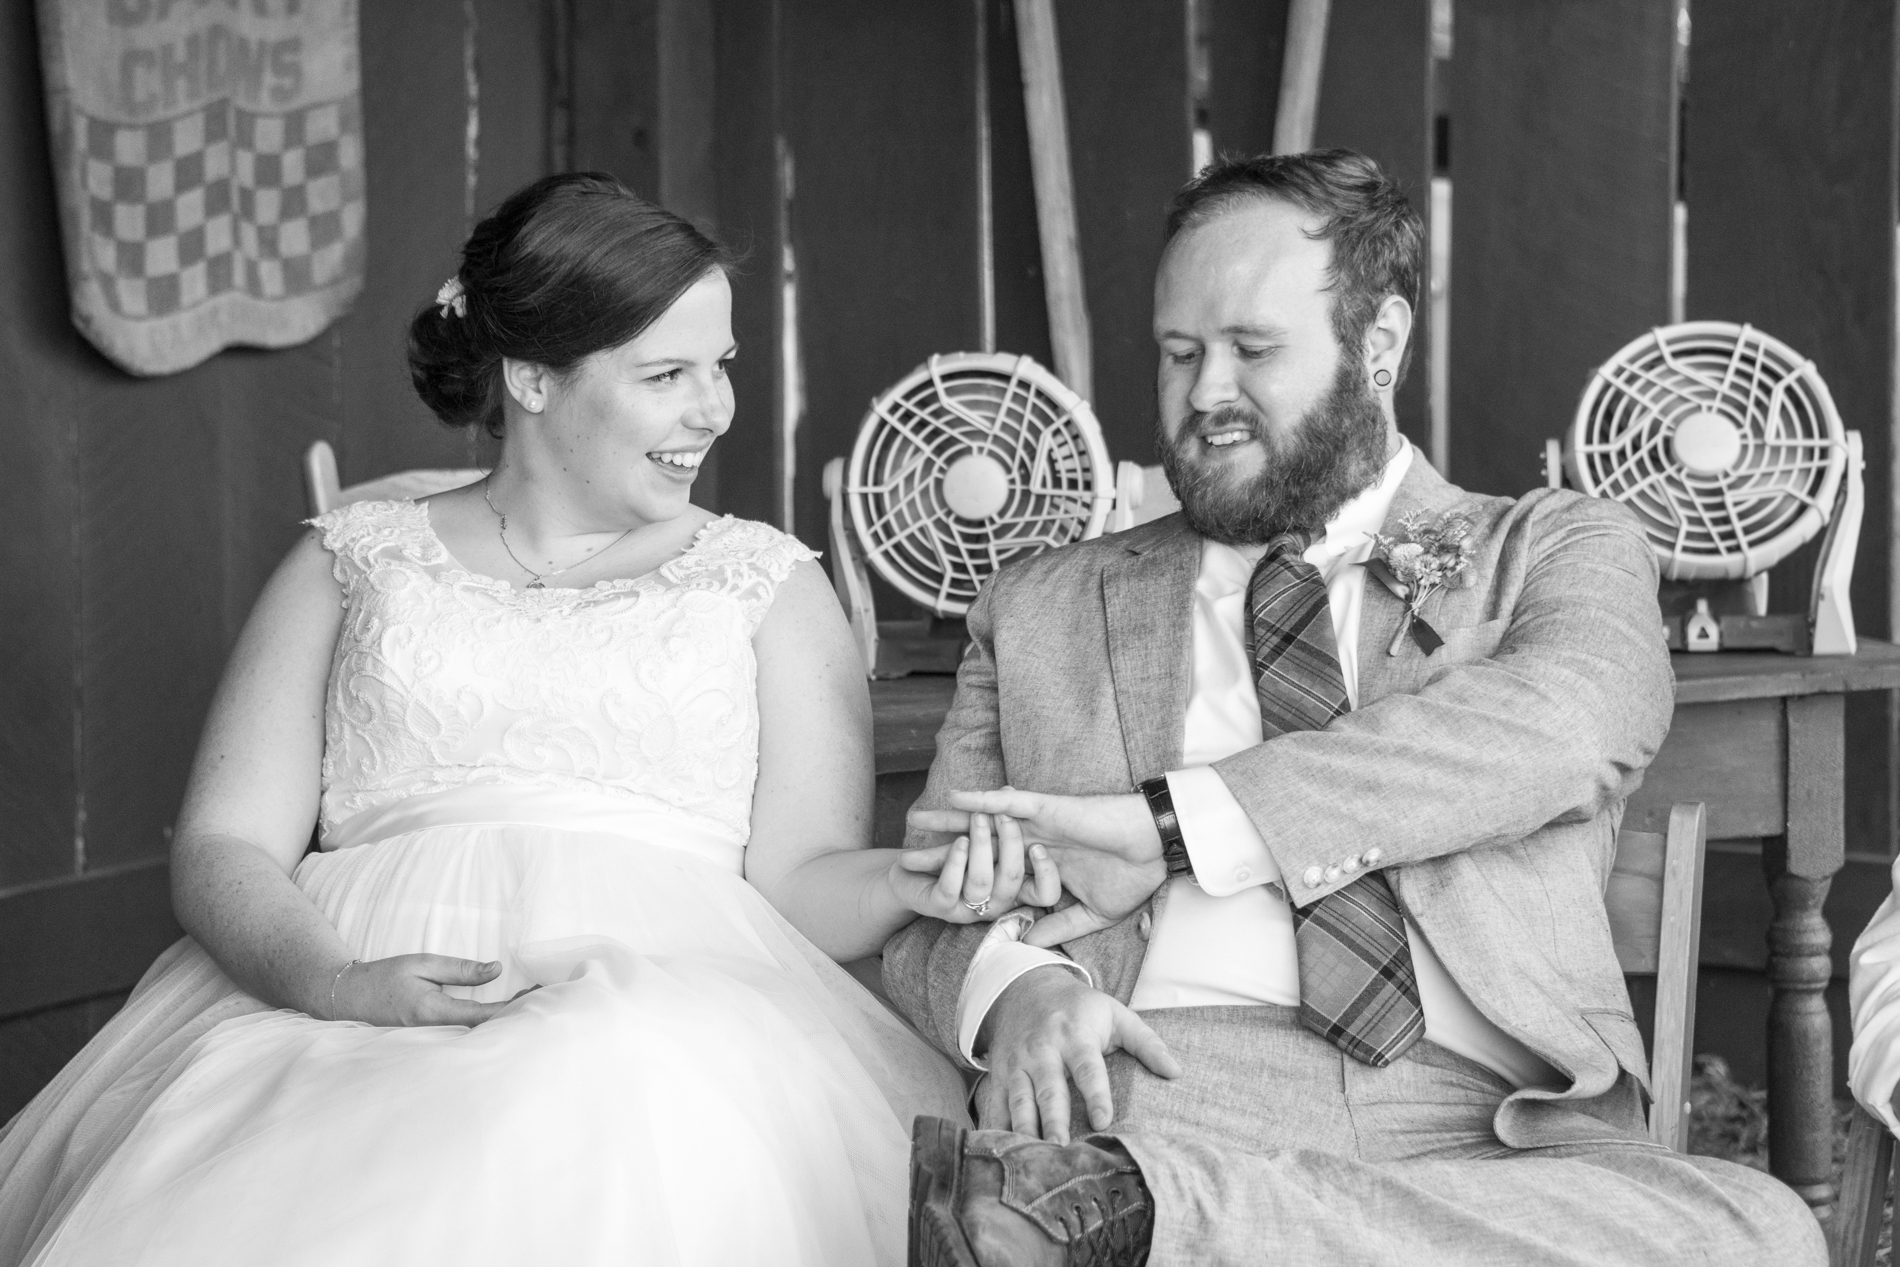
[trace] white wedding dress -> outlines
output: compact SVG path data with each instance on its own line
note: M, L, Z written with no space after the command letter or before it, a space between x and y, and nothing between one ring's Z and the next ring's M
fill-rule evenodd
M909 1121L917 1112L962 1118L960 1082L951 1067L785 922L741 876L758 752L752 635L803 546L765 525L725 518L708 525L685 554L649 576L582 589L519 590L458 568L411 501L346 506L317 520L347 597L328 690L320 841L294 878L362 960L425 951L505 964L495 983L457 993L492 1002L541 984L481 1027L381 1028L271 1008L239 991L189 937L161 955L120 1013L0 1135L0 1264L291 1265L884 1264L903 1258Z

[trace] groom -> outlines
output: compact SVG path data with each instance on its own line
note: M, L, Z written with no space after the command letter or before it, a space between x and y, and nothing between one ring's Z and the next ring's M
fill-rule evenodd
M908 844L937 844L979 812L1011 814L1054 854L1072 901L1034 925L1024 913L985 926L914 922L885 951L888 990L926 1035L981 1070L976 1132L919 1118L912 1160L913 1263L1822 1263L1821 1234L1801 1201L1766 1175L1645 1142L1645 1052L1614 955L1602 899L1618 818L1669 725L1673 679L1659 628L1656 565L1630 514L1609 503L1542 489L1514 502L1449 486L1396 431L1391 398L1407 364L1420 275L1421 225L1395 186L1364 156L1328 151L1215 165L1176 196L1155 289L1160 453L1182 514L1005 567L968 613L971 643Z

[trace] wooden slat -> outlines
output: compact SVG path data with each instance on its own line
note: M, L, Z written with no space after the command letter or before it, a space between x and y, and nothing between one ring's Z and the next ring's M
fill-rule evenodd
M659 6L654 0L569 0L573 17L571 98L573 137L572 167L576 170L605 170L645 197L659 201L661 194Z
M1665 830L1673 804L1694 799L1709 804L1711 816L1710 834L1715 839L1754 838L1781 834L1786 823L1785 750L1782 702L1773 698L1678 706L1667 738L1645 773L1643 785L1627 804L1623 826L1647 831Z
M1041 256L1025 106L1013 4L1008 0L984 0L992 181L991 192L997 345L1000 350L1029 355L1047 367L1054 363L1041 270Z
M848 453L870 399L931 355L976 347L980 334L977 258L975 153L975 9L968 3L922 6L873 6L832 3L788 6L783 10L781 126L796 167L792 225L796 257L805 411L797 445L795 523L801 538L823 549L827 516L819 481L825 460ZM771 400L742 403L756 429L771 416ZM742 285L767 285L772 272L763 258Z
M1894 6L1857 0L1819 0L1792 6L1769 0L1728 0L1694 9L1684 164L1689 206L1687 316L1754 323L1814 360L1847 426L1860 430L1866 450L1866 508L1850 595L1860 633L1885 638L1894 634L1893 500L1895 355L1896 91ZM1853 702L1848 715L1849 840L1862 849L1892 850L1897 829L1893 697ZM1805 611L1815 544L1775 569L1771 602L1778 611Z
M1677 680L1676 700L1679 705L1729 700L1892 689L1900 686L1900 646L1863 636L1858 654L1853 657L1803 657L1764 653L1727 652L1706 654L1679 653L1671 657Z
M1188 104L1186 22L1180 5L1152 4L1101 5L1098 0L1059 0L1057 7L1083 255L1094 350L1095 405L1111 457L1148 462L1153 451L1155 348L1152 331L1153 284L1162 244L1163 211L1171 195L1191 176L1192 146Z
M202 720L224 660L226 616L219 427L226 370L221 357L167 378L135 380L97 359L75 368L79 432L80 670L85 858L89 869L163 856Z
M1209 73L1208 124L1216 152L1237 157L1272 151L1290 5L1288 0L1205 0L1204 10L1208 24ZM1322 126L1333 104L1327 97L1322 77ZM1334 55L1351 51L1335 45ZM1336 69L1329 61L1327 74Z
M69 322L32 4L0 5L0 172L8 194L0 203L0 375L9 386L5 492L0 494L0 665L0 864L0 887L69 873L75 869L74 818L77 788L74 755L76 585L75 581L76 427L69 377L73 365L87 355Z
M548 149L550 4L524 4L517 0L478 0L478 72L480 84L481 130L476 205L478 214L485 214L515 190L550 171ZM627 75L624 59L618 69L625 80L644 80L649 77ZM640 6L621 1L621 7L637 10Z
M1687 1101L1693 1063L1701 916L1703 908L1703 868L1708 816L1701 803L1674 806L1667 835L1666 869L1663 879L1652 1063L1651 1138L1677 1151L1686 1151L1690 1107Z
M1320 80L1327 56L1330 0L1292 0L1288 11L1287 34L1275 121L1273 150L1275 154L1297 153L1313 148L1321 87Z
M1451 477L1474 491L1515 496L1540 485L1543 442L1567 427L1590 370L1636 335L1669 317L1669 268L1674 181L1676 0L1459 0L1451 106L1453 206L1449 393Z
M1094 401L1091 329L1082 265L1067 115L1065 83L1053 0L1016 0L1015 15L1047 308L1057 376L1085 400Z
M0 978L0 1018L130 988L162 950L182 935L172 916L168 864L159 859L103 870L86 876L27 886L0 893L0 962L8 966Z
M1850 0L1808 0L1796 6L1773 0L1726 0L1694 9L1685 160L1689 208L1687 316L1754 323L1814 360L1848 427L1860 429L1866 449L1867 504L1852 592L1857 622L1864 633L1890 634L1895 325L1896 93L1894 6ZM1806 608L1804 582L1784 610Z
M778 127L778 5L775 0L719 0L714 7L716 110L715 190L718 228L724 241L746 256L734 285L734 331L740 354L731 372L737 408L733 427L712 449L717 465L717 509L749 518L774 521L777 482L773 423L779 391L779 307L776 289L781 248L775 140Z
M1330 0L1329 25L1314 144L1319 147L1345 146L1369 155L1403 188L1421 219L1429 219L1432 117L1430 0ZM1430 422L1427 412L1427 331L1429 278L1423 277L1412 335L1412 358L1406 378L1395 393L1395 410L1400 427L1415 444L1430 452Z
M460 247L471 227L464 213L466 95L462 59L463 22L461 5L360 5L363 104L369 205L367 287L338 329L341 340L341 432L337 453L343 485L408 468L477 466L471 437L440 425L410 390L404 342L409 321L458 265ZM524 63L542 57L539 48L517 50Z
M1857 1105L1853 1112L1842 1173L1840 1201L1826 1229L1830 1263L1837 1267L1872 1267L1880 1238L1883 1203L1891 1182L1895 1139L1885 1124Z

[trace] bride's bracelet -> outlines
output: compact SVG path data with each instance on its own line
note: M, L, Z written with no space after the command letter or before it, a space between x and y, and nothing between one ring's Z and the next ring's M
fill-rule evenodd
M337 1019L336 1006L336 990L342 976L347 972L350 967L356 966L362 961L353 959L340 968L333 979L330 994L329 1019L333 1021Z

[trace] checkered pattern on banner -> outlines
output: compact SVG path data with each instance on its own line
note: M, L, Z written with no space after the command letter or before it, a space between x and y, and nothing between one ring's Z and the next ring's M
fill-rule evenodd
M107 301L120 316L145 319L177 313L231 290L270 300L291 298L332 285L361 257L365 211L360 108L354 98L280 114L250 112L222 100L168 121L124 126L79 115L78 135L84 139L88 258Z

